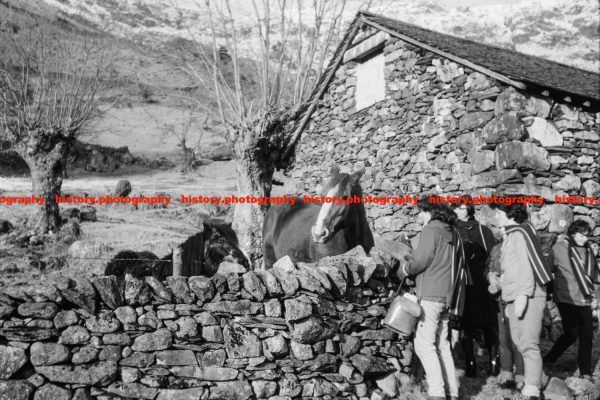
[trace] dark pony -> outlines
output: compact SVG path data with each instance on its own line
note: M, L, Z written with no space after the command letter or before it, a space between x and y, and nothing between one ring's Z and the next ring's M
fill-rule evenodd
M240 249L236 235L230 224L218 219L208 217L203 219L200 232L193 235L180 245L182 252L182 276L213 276L217 271L221 262L226 260L238 263L249 269L249 263L247 258ZM137 252L126 250L117 253L105 268L104 275L114 275L121 279L128 273L137 278L148 276L153 276L160 280L164 280L167 276L171 276L173 271L172 252L161 259L149 251Z
M362 246L366 252L370 251L374 244L373 237L366 218L366 212L364 206L360 200L362 196L362 190L358 182L364 171L358 171L351 174L341 173L337 167L333 166L330 171L331 177L323 186L319 194L331 198L335 198L335 202L322 204L306 203L300 197L294 205L271 206L265 216L263 228L263 245L265 268L270 268L278 259L287 255L295 262L313 262L323 257L342 254L358 245ZM342 203L338 204L338 199L343 199Z

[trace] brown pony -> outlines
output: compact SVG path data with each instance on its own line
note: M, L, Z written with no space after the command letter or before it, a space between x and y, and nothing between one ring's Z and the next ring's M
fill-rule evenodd
M368 254L374 244L374 240L366 218L365 206L359 201L347 201L362 198L362 190L358 182L364 171L358 171L351 174L341 173L337 167L333 166L330 171L331 176L319 193L330 198L335 198L336 202L319 204L306 203L299 197L294 205L271 206L265 216L263 228L263 245L265 268L271 268L278 259L287 255L295 262L313 262L323 257L342 254L360 244ZM338 205L338 198L343 198L343 202Z

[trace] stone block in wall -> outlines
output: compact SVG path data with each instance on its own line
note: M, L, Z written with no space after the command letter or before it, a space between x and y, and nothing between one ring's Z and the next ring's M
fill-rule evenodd
M195 400L203 398L204 390L202 387L192 387L194 388L182 389L158 389L158 395L155 400Z
M500 143L495 150L496 169L524 168L528 168L536 170L546 171L550 169L551 165L548 156L548 152L544 149L528 142L523 142L516 140Z
M574 137L579 140L584 140L586 141L595 143L600 141L600 134L596 132L592 131L577 131L579 132L575 132Z
M542 146L546 147L553 146L563 146L563 137L553 123L543 118L538 117L534 117L531 125L526 128L530 138L538 140Z
M436 67L436 73L438 77L441 81L446 83L450 82L454 79L464 74L464 69L453 62L447 61L443 62L438 59L432 59L432 65Z
M195 299L195 295L190 289L187 283L187 278L180 276L169 276L166 281L173 294L178 302L189 304L194 303Z
M30 349L30 359L33 365L39 366L59 364L68 361L71 355L71 353L67 347L58 343L54 343L34 342Z
M560 132L562 132L568 130L584 130L585 128L583 124L581 123L582 122L563 119L554 122L555 125Z
M291 338L296 341L303 344L313 344L320 341L331 338L338 331L339 327L337 322L331 319L318 318L314 316L311 316L292 324L291 334Z
M222 382L217 382L215 386L211 387L210 390L209 400L231 399L232 400L247 400L253 396L253 391L251 385L245 380L240 380L236 381Z
M494 118L483 127L482 136L485 142L489 144L495 144L511 140L519 140L523 138L525 134L524 126L518 117L512 114L504 114Z
M583 194L586 196L593 196L600 197L600 183L591 179L589 179L584 182L582 186L583 188Z
M172 344L172 336L170 331L166 329L159 329L154 332L144 334L135 338L134 344L131 347L133 351L137 351L144 352L164 350L169 348Z
M563 204L555 204L546 207L551 207L551 218L548 230L551 233L566 233L569 226L573 221L574 217L572 209L569 205Z
M551 217L551 210L549 206L544 206L539 211L531 213L531 221L535 229L539 231L546 229L550 223Z
M508 112L514 111L517 112L523 110L526 106L528 102L527 97L522 94L515 89L511 85L500 94L499 94L496 100L495 115L500 116Z
M466 91L470 90L477 91L481 91L486 89L491 86L490 82L487 76L481 73L477 72L471 72L468 76L464 85L464 90Z
M189 288L193 291L196 296L198 300L198 304L202 304L208 302L212 300L215 294L215 289L213 284L210 278L202 276L193 276L188 279L188 284Z
M258 357L262 356L262 347L260 339L249 330L239 324L233 323L234 324L229 324L224 328L223 333L227 354L229 358L237 358Z
M134 277L130 274L125 274L125 281L124 296L125 302L129 305L142 305L147 304L151 300L152 296L152 292L150 288L144 280L138 279Z
M52 284L48 283L43 285L28 285L23 288L27 296L31 298L35 302L46 302L63 303L63 297L58 289Z
M117 364L113 361L100 361L95 363L75 366L67 365L39 366L35 367L36 372L53 382L78 384L95 386L96 385L106 385L116 379L117 371Z
M576 108L563 103L558 103L554 105L551 111L550 117L554 120L561 120L578 121L579 117L579 112Z
M563 196L567 194L563 191L559 190L554 190L549 187L541 185L537 185L532 183L526 183L522 184L506 184L500 185L497 189L499 193L506 195L540 196L545 198L545 202L554 202L556 196Z
M471 130L480 127L484 125L494 118L494 114L491 112L470 112L466 113L460 118L459 123L459 129L462 131Z
M156 278L152 276L143 278L145 281L152 290L159 301L166 303L172 302L172 292L161 282Z
M123 301L123 297L116 276L112 275L108 276L104 276L93 278L91 282L98 292L102 300L109 308L114 309L122 305Z
M552 105L552 101L549 99L541 98L535 97L537 96L530 95L525 106L526 114L542 118L548 118Z
M24 317L48 319L52 319L56 315L58 311L58 304L51 302L42 302L38 303L24 303L19 305L17 310L20 316Z
M121 328L121 325L118 319L113 316L115 315L111 312L103 312L99 314L92 316L86 320L85 325L87 329L91 332L96 333L110 333L115 332Z
M67 287L60 289L62 294L65 299L92 314L94 314L96 310L96 293L94 287L87 278L77 278L73 280L68 279L66 283Z
M518 170L514 169L504 169L502 170L497 170L493 171L485 172L472 176L473 178L463 183L462 188L466 190L487 187L496 187L508 181L514 179L518 179L522 177Z
M457 146L463 153L468 154L469 152L479 150L480 148L485 142L483 139L482 135L477 132L468 132L457 137ZM450 160L447 159L447 163L452 164L459 161L457 157L456 161ZM452 157L456 157L455 153Z
M581 187L581 180L578 176L571 174L567 174L558 181L552 184L553 188L562 190L567 191L573 191L578 192Z
M577 158L577 163L580 165L590 165L594 163L596 161L594 157L587 155L582 155Z
M27 362L27 358L25 350L17 347L0 345L0 379L8 379L22 367Z
M140 383L133 383L113 382L106 390L107 392L121 397L128 398L145 399L150 400L154 399L157 395L158 389L151 387L146 386Z
M71 400L71 390L53 384L47 383L39 388L35 393L34 400Z
M67 327L61 334L58 342L69 345L74 345L87 344L90 338L90 333L85 327L77 325Z
M494 152L489 150L480 150L478 151L471 151L468 155L468 160L472 163L473 173L476 174L489 170L495 163Z

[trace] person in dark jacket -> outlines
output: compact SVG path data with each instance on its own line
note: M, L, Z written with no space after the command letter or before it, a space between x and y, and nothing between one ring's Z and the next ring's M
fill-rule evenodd
M592 370L592 364L591 359L593 338L592 301L592 295L594 291L594 283L598 283L600 272L595 255L589 244L587 236L592 232L590 226L586 221L576 220L569 226L567 239L560 240L553 246L550 258L550 263L554 274L553 297L561 316L564 333L560 336L550 351L544 358L544 363L554 363L564 352L571 345L578 339L578 360L579 372L582 378L591 380Z
M466 377L477 377L477 366L474 351L474 338L478 330L482 331L486 348L489 356L488 375L498 375L500 365L498 351L498 326L497 322L498 306L493 296L488 292L487 271L487 262L489 254L496 243L495 237L489 228L479 223L474 217L475 207L470 203L462 204L454 209L458 219L456 227L462 239L465 253L466 261L472 280L472 285L468 286L466 291L465 306L461 326L463 332L462 345L466 362Z
M422 311L416 330L414 342L415 352L421 361L426 374L429 399L435 400L458 399L458 383L448 335L448 323L451 315L461 314L464 297L466 270L463 259L455 256L462 253L462 243L459 235L454 228L456 218L450 206L430 202L429 198L421 198L418 203L420 211L419 216L426 225L423 229L413 258L398 269L398 276L401 280L406 276L416 276L416 292Z

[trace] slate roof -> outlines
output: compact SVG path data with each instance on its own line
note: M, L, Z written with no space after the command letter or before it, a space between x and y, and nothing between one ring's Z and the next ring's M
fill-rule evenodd
M520 82L537 87L545 88L598 101L600 100L600 74L583 70L541 58L524 54L514 51L480 43L436 32L397 20L379 15L366 12L360 12L366 23L373 22L418 41L459 57Z
M370 25L377 29L375 24L434 48L487 69L538 91L548 90L551 97L555 97L576 96L578 103L589 101L592 110L596 112L600 107L600 74L580 69L537 57L440 33L377 14L361 11L356 15L308 99L300 106L293 118L295 121L291 143L284 155L284 160L294 148L317 105L332 80L335 70L341 65L344 53L349 49L358 29L364 24Z

